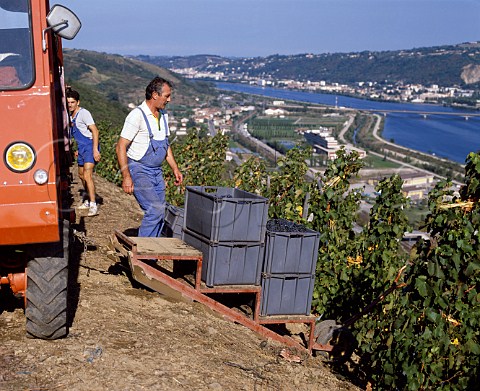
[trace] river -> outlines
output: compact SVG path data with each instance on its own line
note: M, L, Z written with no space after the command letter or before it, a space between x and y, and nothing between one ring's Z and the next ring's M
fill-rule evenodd
M465 117L472 113L479 114L479 112L436 105L405 103L380 102L337 95L298 91L254 86L236 83L215 82L217 89L271 97L287 100L320 104L357 109L366 109L381 112L385 110L404 110L420 112L440 112L446 114L436 115L429 115L425 118L422 114L408 113L387 113L385 120L385 124L382 137L388 141L392 140L399 145L449 159L463 164L469 152L477 152L480 148L480 117ZM458 114L463 112L466 116L458 116Z

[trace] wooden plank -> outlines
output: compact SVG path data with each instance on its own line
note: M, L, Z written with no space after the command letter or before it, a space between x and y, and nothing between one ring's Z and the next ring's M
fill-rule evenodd
M137 244L137 255L146 256L144 255L160 256L190 258L194 259L203 257L203 253L195 248L187 244L180 239L176 238L168 238L134 237L136 238L129 238Z
M180 291L176 290L167 284L163 283L157 279L153 278L149 275L147 275L142 267L142 263L139 260L135 261L133 252L129 251L128 254L128 260L133 279L151 289L156 291L161 294L180 301L185 302L192 302L192 299L183 295Z
M271 324L292 323L314 323L317 317L313 315L271 315L269 316L260 316L258 319L259 323L264 324Z
M184 296L181 292L162 282L157 279L151 277L146 274L142 268L137 265L133 265L130 263L133 278L138 282L157 292L161 294L169 297L178 301L190 303L193 301L191 298Z

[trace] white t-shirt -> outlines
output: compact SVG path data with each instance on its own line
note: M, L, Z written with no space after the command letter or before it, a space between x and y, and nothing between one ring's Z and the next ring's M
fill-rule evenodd
M92 139L92 133L88 128L88 126L92 125L96 124L95 123L91 114L89 111L83 108L80 108L76 115L75 120L76 127L77 127L84 136L90 139Z
M139 160L144 156L148 148L150 139L148 129L141 111L137 108L134 108L127 116L122 130L120 136L131 141L131 142L127 150L127 156L132 159ZM155 140L164 140L166 137L168 129L164 126L168 123L168 114L162 114L158 120L152 113L145 101L140 106L144 112L149 122L152 133Z

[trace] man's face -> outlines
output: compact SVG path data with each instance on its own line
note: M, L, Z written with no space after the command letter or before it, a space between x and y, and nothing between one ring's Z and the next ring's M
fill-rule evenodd
M160 110L163 110L170 101L171 99L171 88L166 84L164 84L162 88L161 93L155 92L153 94L153 99L154 97L156 103L156 107Z
M79 103L81 103L73 98L67 98L67 103L68 109L71 114L74 113L79 106Z

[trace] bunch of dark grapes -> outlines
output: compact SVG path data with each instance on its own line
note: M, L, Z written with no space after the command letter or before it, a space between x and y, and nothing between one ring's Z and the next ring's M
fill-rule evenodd
M307 228L305 226L283 219L272 219L268 221L266 225L267 231L274 232L306 232Z

